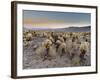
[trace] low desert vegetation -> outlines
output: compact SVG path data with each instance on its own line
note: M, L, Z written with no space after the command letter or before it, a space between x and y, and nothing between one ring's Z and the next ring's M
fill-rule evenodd
M91 59L87 57L90 57L90 42L91 44L90 37L90 32L57 32L41 31L34 31L28 30L23 32L23 45L25 49L29 49L31 46L31 52L33 55L39 57L36 59L40 59L42 61L40 62L51 61L57 59L59 56L59 60L61 57L61 59L66 58L68 60L69 60L70 65L68 66L88 66L90 65L90 61L88 64L88 59ZM66 63L64 64L67 64L67 60ZM33 60L32 58L31 60Z

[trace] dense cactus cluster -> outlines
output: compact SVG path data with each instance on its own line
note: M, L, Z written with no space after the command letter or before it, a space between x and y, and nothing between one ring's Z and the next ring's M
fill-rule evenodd
M28 47L31 45L33 51L35 55L36 55L42 59L42 61L50 60L55 59L58 57L63 58L63 56L67 56L65 57L68 58L70 60L71 66L87 65L89 65L86 62L87 59L86 56L90 56L90 32L57 32L41 31L24 31L23 36L23 46L27 48ZM35 45L35 41L39 38L41 40L36 44ZM34 43L34 45L31 44Z

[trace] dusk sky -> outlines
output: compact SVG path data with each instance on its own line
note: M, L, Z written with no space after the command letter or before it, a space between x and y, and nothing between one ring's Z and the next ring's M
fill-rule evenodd
M24 10L23 13L23 19L24 27L31 28L64 28L72 26L79 27L91 25L91 14L89 13L81 13L67 12L60 12L46 11L40 11L28 10Z

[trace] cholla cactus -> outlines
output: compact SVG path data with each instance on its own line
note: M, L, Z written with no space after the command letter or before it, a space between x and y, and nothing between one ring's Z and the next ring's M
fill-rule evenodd
M66 43L62 42L59 46L58 51L59 55L62 56L62 55L66 54Z
M58 39L59 40L62 42L64 42L64 38L59 36Z
M40 55L42 58L46 59L48 57L55 57L56 55L56 51L53 45L52 44L51 40L47 39L43 42L42 42L41 46L38 46L40 47L36 50L36 54Z
M24 42L23 46L28 47L30 45L30 41L24 41Z
M54 39L50 36L48 36L48 39L52 41L54 44Z
M49 39L47 39L43 41L42 44L42 45L46 47L47 45L51 46L52 45L52 41Z
M47 33L45 31L43 34L43 37L48 37Z
M80 46L80 61L81 65L84 65L84 61L86 60L85 55L87 55L87 52L89 48L89 43L87 42L83 42Z
M32 40L32 33L27 33L26 36L26 40L28 41Z
M89 47L89 43L87 42L83 42L82 44L81 42L80 49L81 54L84 50L85 52L86 53Z

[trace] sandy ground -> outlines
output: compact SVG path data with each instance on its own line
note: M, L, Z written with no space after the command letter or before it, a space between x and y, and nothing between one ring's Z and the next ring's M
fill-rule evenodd
M62 57L58 56L55 58L50 60L48 59L43 61L43 58L42 58L35 54L35 49L34 51L33 46L37 44L38 46L44 39L45 41L45 38L41 38L40 37L36 38L33 38L35 39L31 41L29 46L27 47L23 46L23 69L29 69L44 68L50 68L65 67L75 67L75 64L74 66L72 60L67 56L69 55L63 55ZM84 64L80 64L76 66L90 66L90 50L87 56L85 56L86 60L84 60ZM79 58L77 57L76 57L77 59Z

